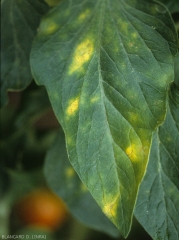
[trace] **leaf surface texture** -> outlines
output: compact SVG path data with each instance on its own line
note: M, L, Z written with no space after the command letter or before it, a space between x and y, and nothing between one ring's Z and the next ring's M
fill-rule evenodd
M55 112L64 130L70 162L103 211L119 229L122 234L126 237L130 229L133 211L139 186L146 169L150 147L152 134L156 127L163 122L166 111L166 99L168 86L173 79L173 57L176 53L176 35L173 23L166 8L153 1L132 0L122 1L97 0L73 1L67 0L51 11L41 22L39 34L34 43L31 58L32 71L37 83L45 85ZM158 11L159 5L165 12Z
M114 237L119 236L119 231L110 221L104 214L99 207L89 192L87 188L80 180L78 176L71 165L68 158L66 149L64 133L61 131L59 131L56 141L47 153L45 161L44 171L47 182L51 189L58 195L63 198L69 209L71 213L77 220L90 227L97 230L102 231Z

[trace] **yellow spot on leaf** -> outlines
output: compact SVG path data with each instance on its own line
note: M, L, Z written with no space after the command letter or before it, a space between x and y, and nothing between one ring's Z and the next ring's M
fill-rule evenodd
M73 168L72 167L68 167L65 171L65 174L67 178L72 178L75 174L75 172Z
M69 106L67 108L66 112L67 116L71 116L75 114L75 113L78 109L79 105L79 98L77 98L75 99L70 101Z
M68 145L73 146L75 143L72 137L67 136L66 139Z
M119 196L116 197L118 198L114 198L112 199L104 205L103 209L102 209L105 214L106 215L110 218L115 218L117 215L117 209L119 205Z
M95 103L96 102L100 99L99 96L95 96L91 98L90 101L91 103Z
M136 162L140 161L141 157L141 151L143 151L141 147L135 144L130 144L132 145L126 148L126 153L129 157L132 162Z
M129 33L129 24L127 22L123 21L124 20L119 18L118 21L119 26L122 33L126 35Z
M140 123L141 119L140 119L138 114L133 112L130 112L129 114L129 118L131 122L136 123ZM132 99L132 96L131 97Z
M81 22L85 20L89 15L91 11L88 9L86 9L83 13L82 12L78 18L78 21Z
M56 23L52 22L47 21L49 22L44 22L41 27L40 30L44 32L42 33L48 34L46 35L54 33L58 28L59 27Z
M136 39L137 37L137 33L135 32L134 31L131 35L132 38Z
M83 68L82 68L85 63L89 61L92 56L92 55L94 51L94 44L92 40L88 38L83 41L77 46L73 55L72 63L71 64L69 69L69 73L70 75L77 71L83 70Z

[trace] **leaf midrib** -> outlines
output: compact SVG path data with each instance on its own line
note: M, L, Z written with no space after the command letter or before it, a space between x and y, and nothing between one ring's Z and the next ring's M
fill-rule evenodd
M100 0L98 1L102 1L102 5L100 13L100 17L99 28L100 28L98 32L98 44L97 49L98 63L99 81L100 89L101 101L101 105L105 114L106 119L106 125L108 126L108 130L110 137L110 139L113 151L113 157L116 167L116 172L118 179L118 187L120 190L120 184L121 186L119 179L117 168L118 167L117 164L114 154L114 150L113 143L117 144L116 143L113 139L108 121L107 114L107 112L105 104L105 96L103 84L102 82L103 80L101 73L102 72L100 64L101 60L100 62L101 57L100 55L101 43L101 39L104 20L105 13L105 9L107 6L107 1L109 4L108 0ZM123 222L124 229L125 235L128 230L128 227L126 222L124 220ZM121 207L123 217L124 215L124 210L122 200L120 205ZM114 221L115 223L115 218ZM124 219L124 217L122 218ZM103 193L104 195L104 192ZM113 215L112 216L113 218Z
M111 101L107 98L106 97L103 85L103 82L106 83L103 79L102 75L101 74L102 70L101 69L100 63L101 55L100 57L101 42L101 38L103 27L105 13L105 9L107 6L107 2L108 2L110 6L110 4L108 0L103 0L102 3L103 3L101 9L102 9L100 12L100 18L98 36L98 44L97 48L98 62L99 82L100 88L101 102L101 106L102 106L105 113L106 120L106 124L108 127L110 137L111 141L111 145L113 145L113 143L119 147L125 154L128 158L129 158L125 151L114 141L110 128L109 122L108 121L107 112L105 104L105 99L106 99L113 105ZM116 168L117 170L117 163L114 154L114 147L113 149L113 157L115 162ZM134 128L128 120L122 115L122 116L130 125L133 129L135 129ZM141 139L135 131L135 132L139 138L142 144L142 140ZM116 108L117 112L119 111ZM118 176L118 172L116 171L117 172L117 176ZM100 1L102 0L98 0ZM134 175L135 177L135 174ZM119 178L118 179L119 181Z

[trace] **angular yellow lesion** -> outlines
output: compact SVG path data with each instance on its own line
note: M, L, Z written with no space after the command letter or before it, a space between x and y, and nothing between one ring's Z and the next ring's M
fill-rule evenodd
M124 19L120 19L119 17L118 22L120 29L121 32L126 35L129 33L129 24L126 22L122 20Z
M95 96L90 99L90 103L94 103L99 101L100 99L100 97L99 96Z
M86 9L85 11L80 14L78 18L78 22L82 22L83 21L90 15L91 11L90 9Z
M131 121L135 123L136 122L140 119L139 118L138 114L137 114L133 112L132 111L129 115Z
M102 211L103 209L104 214L110 218L116 218L117 214L117 209L119 205L120 197L118 193L117 197L115 197L111 198L109 201L108 200L106 204L105 202L105 206L104 204Z
M83 65L87 62L89 61L92 56L94 52L94 43L91 38L86 38L79 44L77 46L75 50L72 58L72 62L69 68L68 74L70 75L77 71L79 71L83 70Z
M68 167L67 169L66 167L65 174L67 178L72 178L75 174L75 172L73 168L72 167Z
M66 110L66 114L67 116L71 116L75 114L79 107L79 98L79 97L72 100L70 100L69 104Z
M66 143L67 141L68 146L73 146L75 143L72 137L67 136L66 139Z
M49 35L47 34L51 34L55 32L59 27L60 26L55 23L56 22L48 21L44 21L40 28L40 32L41 31L46 34Z
M129 147L127 147L125 151L128 156L132 162L137 162L141 160L141 152L143 156L143 151L141 147L142 146L140 146L137 144L132 143Z
M136 39L138 35L136 34L138 33L135 32L131 33L131 37L134 39Z

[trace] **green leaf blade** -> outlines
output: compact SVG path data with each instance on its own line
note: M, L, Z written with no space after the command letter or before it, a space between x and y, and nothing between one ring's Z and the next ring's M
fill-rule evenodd
M171 13L175 13L179 11L179 2L176 0L159 0L162 4L166 5L168 9L169 9Z
M157 11L153 1L147 1L147 5L142 1L109 1L85 1L82 5L80 1L65 1L55 9L42 21L38 37L33 47L31 58L32 71L38 84L45 84L55 112L65 132L68 152L70 160L76 171L104 212L120 230L123 235L127 236L131 224L132 214L139 185L145 172L151 141L152 134L156 127L163 122L166 110L166 90L173 79L173 56L176 52L176 34L168 12L162 14ZM164 22L164 31L161 30L161 18Z
M59 131L56 140L54 144L47 153L45 162L44 171L47 182L51 189L64 200L73 216L78 220L84 224L94 229L102 231L106 233L115 237L119 236L119 232L117 229L102 212L98 205L92 197L84 184L80 180L78 176L72 167L69 161L67 154L64 135L63 131Z
M138 220L152 237L152 238L157 240L160 239L168 240L179 239L179 222L178 218L179 214L179 209L178 205L179 199L179 183L178 179L179 173L179 164L178 160L179 156L179 105L175 105L175 103L171 100L168 108L168 112L164 123L154 135L154 138L151 150L151 154L148 167L147 172L141 185L135 211L135 215Z
M37 32L37 29L42 15L47 12L48 8L46 4L41 0L36 1L28 0L23 1L15 0L7 0L2 3L2 32L1 55L1 59L2 63L1 70L1 103L3 107L7 102L7 90L22 90L32 81L32 77L30 68L29 59L32 42Z

